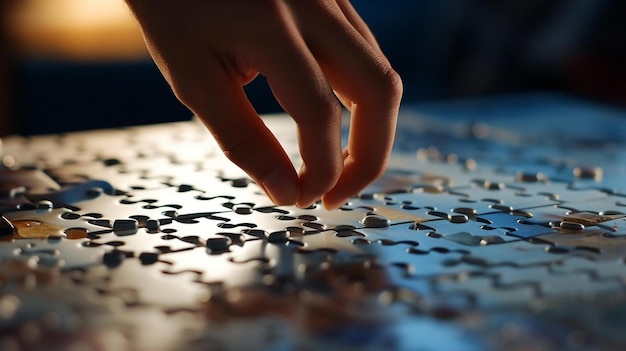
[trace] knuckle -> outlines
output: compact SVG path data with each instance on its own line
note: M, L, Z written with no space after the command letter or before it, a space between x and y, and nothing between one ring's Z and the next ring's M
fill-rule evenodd
M384 90L384 93L391 98L395 100L399 100L403 93L403 83L401 78L399 74L389 66L382 70L381 81L381 86Z
M327 130L330 128L335 128L341 122L342 108L338 101L334 98L326 98L324 99L317 99L314 103L310 103L305 107L292 112L294 118L302 129L322 130Z
M335 121L340 117L342 113L342 109L339 103L333 98L329 98L324 100L321 104L320 103L316 112L317 118L323 119L321 120L327 122Z
M310 117L309 121L311 123L328 125L329 124L335 123L341 119L342 109L339 103L333 98L327 98L323 99L313 107L309 109Z

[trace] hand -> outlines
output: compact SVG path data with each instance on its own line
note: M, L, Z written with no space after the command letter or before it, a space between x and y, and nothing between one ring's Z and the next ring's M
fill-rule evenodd
M141 25L150 54L180 101L199 117L216 139L226 156L250 175L277 205L295 204L304 208L320 198L327 208L339 207L351 196L360 191L384 172L394 138L397 115L402 93L402 84L365 24L347 0L126 0ZM297 173L273 134L267 129L246 97L243 86L253 80L259 73L265 75L276 98L297 123L299 143L303 166ZM340 138L341 110L337 97L351 112L350 133L347 148L342 151Z

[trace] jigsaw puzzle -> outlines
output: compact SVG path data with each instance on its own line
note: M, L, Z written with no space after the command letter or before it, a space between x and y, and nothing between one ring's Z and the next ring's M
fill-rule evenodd
M567 116L551 116L563 126L558 133L532 116L514 123L487 115L484 120L420 115L407 106L401 116L396 142L386 175L336 210L327 211L318 203L306 208L273 205L257 185L222 155L215 142L197 121L33 137L12 136L2 139L0 181L0 350L359 350L623 350L626 343L626 168L626 115L622 113L598 119L594 113L571 124ZM285 116L267 116L263 120L276 134L297 167L299 161L294 122ZM606 132L609 123L622 133Z

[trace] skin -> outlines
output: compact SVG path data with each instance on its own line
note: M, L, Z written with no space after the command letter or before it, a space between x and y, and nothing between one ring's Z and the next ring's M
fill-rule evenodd
M331 209L341 206L349 197L359 192L384 172L393 142L398 110L402 94L402 82L385 57L369 29L347 0L126 0L140 23L149 52L178 99L200 118L216 139L226 156L245 171L259 185L277 205L297 205L305 208L321 198L325 207ZM259 74L265 75L278 101L297 123L300 152L303 160L303 167L297 172L274 136L265 126L246 97L243 87ZM351 111L350 133L347 147L342 151L340 137L341 103Z

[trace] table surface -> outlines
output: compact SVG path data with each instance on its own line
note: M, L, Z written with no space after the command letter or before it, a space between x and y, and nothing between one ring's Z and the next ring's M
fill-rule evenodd
M626 112L561 96L537 95L408 106L402 110L394 151L385 175L337 210L327 211L317 203L309 208L276 207L242 171L228 162L206 130L196 121L31 137L12 136L2 139L0 254L0 350L178 350L213 349L236 350L316 349L333 350L621 350L626 339L622 331L626 323ZM284 116L265 116L265 123L274 131L297 167L300 162L293 120Z

